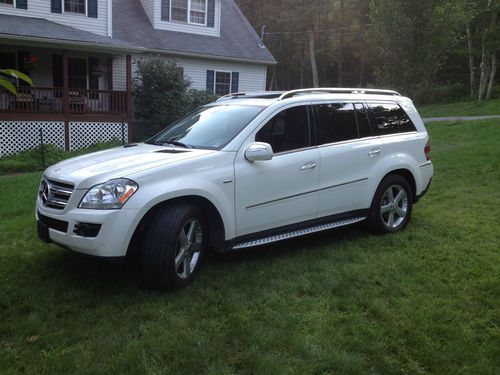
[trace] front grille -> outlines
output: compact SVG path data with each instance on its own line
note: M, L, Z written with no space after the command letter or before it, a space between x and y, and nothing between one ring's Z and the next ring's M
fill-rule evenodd
M48 179L44 178L41 183L39 192L39 196L43 205L47 207L61 210L65 208L74 190L74 186L69 184L63 183Z
M68 228L68 222L51 218L48 217L43 215L38 212L38 218L40 222L41 222L50 228L62 232L66 233Z

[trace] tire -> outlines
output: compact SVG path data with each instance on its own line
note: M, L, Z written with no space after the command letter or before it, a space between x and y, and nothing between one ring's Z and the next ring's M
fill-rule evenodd
M143 243L142 256L142 274L147 285L154 288L172 290L187 286L195 277L207 250L208 236L206 221L199 207L193 204L184 203L165 207L152 218Z
M410 220L413 203L413 197L411 187L405 178L399 175L393 174L385 177L379 185L376 191L370 208L369 219L369 223L372 229L377 233L392 233L404 229Z

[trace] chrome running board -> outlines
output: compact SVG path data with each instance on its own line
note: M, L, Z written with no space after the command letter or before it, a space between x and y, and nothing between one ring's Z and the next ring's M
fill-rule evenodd
M323 231L331 229L356 223L365 220L366 216L361 217L357 217L335 221L330 223L321 224L301 229L268 236L245 242L238 243L230 247L234 250L263 245L283 240L305 235Z

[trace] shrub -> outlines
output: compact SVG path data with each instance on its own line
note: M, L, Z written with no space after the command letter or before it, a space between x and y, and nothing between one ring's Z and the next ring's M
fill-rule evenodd
M215 100L218 97L206 91L189 89L190 81L184 77L182 72L175 63L165 61L159 58L149 58L138 61L138 75L134 82L135 120L133 124L133 136L135 141L142 141L157 133L176 120L200 106Z

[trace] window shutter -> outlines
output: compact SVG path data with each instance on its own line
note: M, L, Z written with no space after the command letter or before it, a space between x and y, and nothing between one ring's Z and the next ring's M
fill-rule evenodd
M215 0L208 0L207 15L207 26L210 27L214 27L215 23Z
M28 9L28 0L17 0L16 3L16 8L23 9Z
M215 91L214 88L214 84L215 72L212 70L207 70L206 85L206 90L212 93L216 92Z
M62 13L62 0L51 0L51 12L54 13Z
M161 20L164 21L170 21L170 0L162 0L161 3Z
M64 87L63 76L63 56L60 54L54 54L53 57L52 70L53 68L53 87L60 88Z
M87 9L88 17L93 18L98 18L98 1L96 0L88 0L87 7Z
M239 72L232 72L231 87L231 93L236 93L238 92L239 80Z

